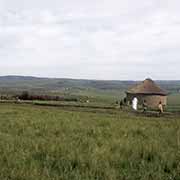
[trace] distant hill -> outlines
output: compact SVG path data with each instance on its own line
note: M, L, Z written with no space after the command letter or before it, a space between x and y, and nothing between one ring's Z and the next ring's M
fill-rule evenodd
M0 76L0 91L21 91L25 90L34 91L58 91L70 88L71 89L86 89L91 88L101 90L125 90L131 86L137 83L137 81L120 81L114 80L116 81L96 80L89 80L75 79L47 78L43 78L28 76ZM180 81L157 81L158 84L163 88L171 92L175 92L180 90Z

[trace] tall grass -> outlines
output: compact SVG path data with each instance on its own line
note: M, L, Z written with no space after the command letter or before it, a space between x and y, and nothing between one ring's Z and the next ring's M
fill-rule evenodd
M117 111L113 112L103 111L90 112L91 108L86 112L74 111L52 107L40 107L29 105L16 105L0 104L0 179L7 180L62 180L108 180L123 179L127 180L146 179L161 180L180 179L180 126L179 117L172 117L150 118Z

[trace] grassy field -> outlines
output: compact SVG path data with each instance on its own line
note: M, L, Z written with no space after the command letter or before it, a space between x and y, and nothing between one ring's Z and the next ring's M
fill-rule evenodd
M125 91L111 90L103 90L91 89L87 89L85 90L72 90L67 94L62 94L61 95L67 97L65 98L73 97L77 100L75 101L71 101L61 100L57 101L53 100L24 100L26 101L21 100L20 103L25 104L29 104L40 105L49 106L70 107L81 107L88 108L113 109L117 108L117 101L119 105L120 100L124 99L126 96L124 92ZM167 112L175 113L179 113L180 115L180 93L173 93L168 96L167 105L164 110ZM0 100L1 103L12 102L12 103L17 101L15 100ZM52 96L55 95L60 95L60 94L51 94ZM139 106L140 110L143 107Z
M156 180L180 180L180 122L178 116L172 115L161 117L147 117L129 112L122 112L118 110L109 110L101 109L93 110L89 108L70 108L48 107L30 105L14 104L0 104L0 179L7 180L102 180L138 180L140 179L145 180L149 179Z
M176 111L180 112L180 93L176 94L178 93L173 93L175 94L171 94L168 98L168 110L172 111L172 112Z

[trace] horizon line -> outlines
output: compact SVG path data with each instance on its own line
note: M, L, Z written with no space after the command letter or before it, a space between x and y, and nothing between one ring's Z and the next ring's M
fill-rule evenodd
M32 78L47 79L60 79L75 80L80 80L95 81L142 81L146 79L149 79L149 77L142 79L134 79L136 80L128 79L98 79L84 78L80 78L64 77L53 77L33 75L11 75L7 74L9 75L0 75L0 78L5 77L28 77ZM174 80L176 79L155 79L151 78L152 80L157 81L180 81L180 79Z

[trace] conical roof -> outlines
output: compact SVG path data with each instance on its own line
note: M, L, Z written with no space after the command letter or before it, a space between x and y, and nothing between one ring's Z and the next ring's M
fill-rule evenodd
M145 80L139 84L134 86L127 91L127 93L136 94L147 94L162 95L167 95L167 92L159 87L154 81L150 79L147 79Z

